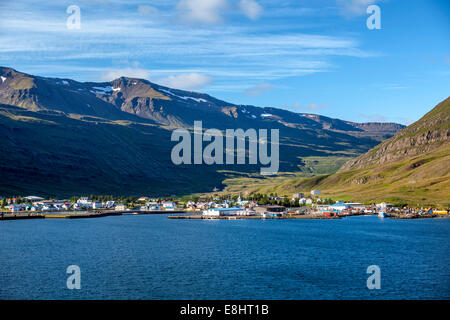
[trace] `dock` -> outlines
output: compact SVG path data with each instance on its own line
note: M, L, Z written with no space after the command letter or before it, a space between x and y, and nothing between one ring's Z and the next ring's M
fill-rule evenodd
M31 213L27 212L4 212L0 213L0 220L12 220L35 219L72 219L93 218L97 218L109 216L132 215L159 214L174 214L187 213L183 210L165 210L151 211L129 210L120 211L112 210L97 210L95 211L61 211L39 212L35 212Z
M278 217L277 216L271 217L265 217L257 215L249 216L215 216L213 217L209 216L205 216L201 214L190 214L186 215L176 215L168 216L169 219L176 219L199 220L265 220L278 219L282 220L291 219L304 219L325 220L329 220L342 219L338 216L329 217L322 215L285 215Z

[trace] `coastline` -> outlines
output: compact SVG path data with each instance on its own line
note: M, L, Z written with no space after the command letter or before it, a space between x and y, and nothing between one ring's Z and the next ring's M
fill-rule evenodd
M110 216L135 215L168 214L168 219L195 220L265 220L269 219L290 220L304 219L307 220L336 220L354 216L376 216L376 214L341 214L331 217L318 213L299 215L288 214L280 216L264 217L259 215L239 216L220 216L216 217L206 216L201 213L192 213L192 211L179 210L167 211L163 210L155 211L115 211L109 210L107 211L92 211L74 212L22 213L2 213L0 216L0 221L35 219L75 219L98 218ZM412 215L396 214L391 213L384 218L398 220L450 218L449 214L425 214L421 215L417 214Z

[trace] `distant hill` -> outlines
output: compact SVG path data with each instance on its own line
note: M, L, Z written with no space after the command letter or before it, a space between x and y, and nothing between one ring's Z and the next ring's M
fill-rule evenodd
M280 171L306 170L305 157L316 157L318 163L330 157L342 160L360 155L399 130L403 126L396 124L381 124L371 123L361 124L309 114L301 114L275 108L267 108L229 103L205 94L168 88L140 79L122 77L109 82L79 82L69 79L49 78L30 75L5 67L0 67L0 168L1 172L0 195L36 194L46 196L68 196L76 194L169 195L208 191L216 187L221 188L223 180L231 174L257 174L260 166L175 166L170 159L170 153L175 142L170 141L171 130L180 127L191 129L195 120L202 120L204 128L232 129L237 128L276 128L280 130Z
M302 190L321 189L324 197L333 197L337 199L369 202L382 201L389 201L395 204L426 205L431 204L446 207L450 206L450 98L447 98L415 123L403 129L387 140L360 156L350 160L335 174L318 176L310 179L292 179L273 186L272 189L281 193L289 193L295 190Z

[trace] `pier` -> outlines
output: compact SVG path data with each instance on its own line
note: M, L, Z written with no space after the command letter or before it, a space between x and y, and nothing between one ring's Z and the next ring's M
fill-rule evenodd
M0 213L0 220L12 220L35 219L72 219L93 218L97 218L109 216L132 215L157 214L174 214L187 213L183 210L165 210L151 211L129 210L120 211L112 210L97 210L95 211L61 211L39 212L35 212L31 213L27 212L16 212L12 213L8 212L4 212Z

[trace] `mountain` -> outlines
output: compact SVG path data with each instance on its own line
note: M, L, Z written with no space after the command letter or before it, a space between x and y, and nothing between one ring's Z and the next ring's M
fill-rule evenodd
M368 202L387 201L397 204L422 205L436 205L444 207L450 207L450 98L446 98L418 121L400 131L393 136L361 156L351 159L343 165L337 173L329 175L324 175L308 179L292 179L274 187L277 191L288 193L299 189L304 190L321 189L324 197L332 197L336 199Z
M80 82L69 79L39 77L19 72L11 68L0 67L0 169L2 173L0 195L37 194L47 196L70 196L75 194L168 195L207 191L217 187L221 188L223 180L230 176L242 174L258 174L260 168L256 165L186 165L176 166L171 161L171 149L177 143L171 141L171 130L182 127L192 129L194 121L203 120L203 128L232 129L237 128L280 129L280 171L290 172L301 170L305 167L305 158L314 157L319 162L330 157L342 159L358 156L376 145L385 138L393 135L402 126L395 124L360 124L308 114L296 113L281 109L232 104L205 94L164 87L142 79L122 77L109 82Z

